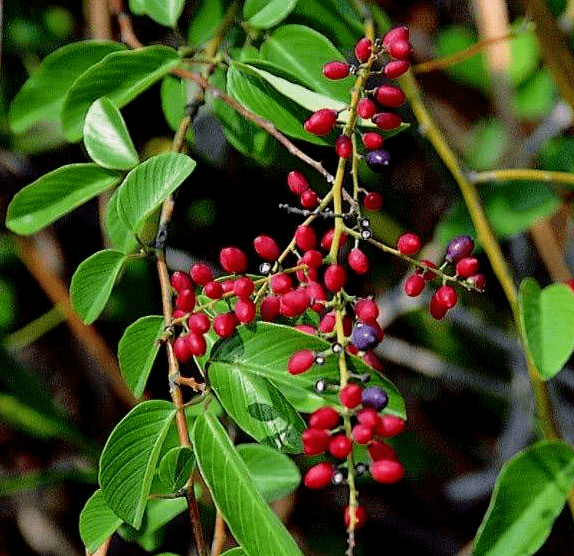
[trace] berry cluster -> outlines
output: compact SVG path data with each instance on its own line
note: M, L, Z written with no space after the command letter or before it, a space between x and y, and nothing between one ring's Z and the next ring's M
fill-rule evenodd
M479 262L477 258L471 256L474 248L474 241L468 236L464 235L452 239L447 246L443 263L438 270L443 278L443 284L432 294L429 307L430 314L437 320L441 319L458 303L458 296L454 287L444 282L447 277L454 281L460 281L461 285L483 292L485 285L485 276L479 273ZM421 294L427 282L434 280L438 277L437 266L432 261L422 260L419 267L406 280L403 287L406 294L410 297L415 297ZM397 248L402 254L409 255L417 254L421 246L420 239L414 234L408 233L402 235L397 242ZM449 267L454 267L455 275L448 276L443 273Z
M381 414L388 401L387 393L377 386L364 387L355 383L350 383L340 389L339 400L352 417L350 431L345 430L342 416L335 408L328 406L318 409L310 415L308 427L303 434L304 452L308 455L325 454L329 459L314 465L308 469L304 477L305 487L312 489L320 489L332 484L342 484L349 472L349 465L353 465L353 446L358 445L366 446L370 460L369 465L362 463L354 464L354 472L359 475L368 472L377 483L390 484L398 482L404 475L404 469L391 446L384 442L384 438L390 438L402 432L405 427L405 421L391 414ZM366 521L366 512L362 506L356 506L355 511L355 529ZM345 511L345 522L348 527L350 512L348 506Z

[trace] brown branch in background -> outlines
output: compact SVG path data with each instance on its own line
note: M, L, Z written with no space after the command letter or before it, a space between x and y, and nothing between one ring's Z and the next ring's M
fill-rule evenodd
M107 0L84 0L84 17L88 25L88 33L91 38L101 40L110 40L112 37L112 32L110 15L107 4Z
M61 280L45 263L36 246L33 238L14 237L19 257L28 270L34 277L53 304L60 307L73 334L95 360L100 371L108 380L111 388L118 397L128 406L133 406L138 402L124 382L119 369L115 355L94 327L86 325L75 312L71 304L67 288Z
M223 550L226 538L226 526L225 521L221 513L217 511L215 522L214 533L211 549L211 553L210 556L219 556Z
M530 230L538 251L553 281L558 282L565 282L571 278L571 273L565 262L563 252L557 240L552 224L551 220L544 219L531 227Z

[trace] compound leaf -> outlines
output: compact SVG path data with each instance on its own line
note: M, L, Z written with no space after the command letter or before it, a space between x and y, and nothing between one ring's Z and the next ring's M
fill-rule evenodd
M37 180L25 187L14 196L7 209L6 224L9 229L18 234L29 235L37 232L92 198L120 182L122 176L117 172L103 168L91 163L87 164L76 164L66 165L44 175Z

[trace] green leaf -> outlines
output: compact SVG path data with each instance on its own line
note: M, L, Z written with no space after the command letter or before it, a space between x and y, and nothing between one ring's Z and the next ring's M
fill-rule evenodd
M509 42L511 50L511 62L508 68L508 76L515 87L518 87L531 77L537 71L540 60L540 50L533 25L530 29L525 30L526 21L521 18L516 20L512 23L511 30L519 33L513 38Z
M75 310L86 324L91 324L96 320L103 310L107 302L117 278L126 260L126 256L121 252L110 250L103 250L94 254L80 264L72 278L70 286L70 300Z
M236 362L226 362L209 360L208 373L211 386L225 409L242 429L258 441L288 452L298 453L302 451L301 434L305 428L305 423L293 406L288 402L280 391L266 378L260 376L247 365L241 365Z
M353 76L344 79L335 81L325 78L322 71L324 65L333 60L346 61L345 57L339 52L329 39L320 33L306 26L292 24L279 27L268 36L261 47L261 58L277 65L294 74L310 89L346 104L350 101L350 93L354 80Z
M136 233L146 218L154 212L183 182L192 172L196 165L195 161L186 155L178 153L163 153L150 158L130 171L118 189L117 204L117 210L120 217L130 230Z
M151 400L139 404L128 413L113 430L103 450L100 461L99 481L106 500L113 512L135 528L140 526L161 448L175 414L174 404L161 400Z
M536 367L543 379L547 380L553 377L562 369L574 350L574 295L568 286L558 283L548 286L542 290L533 278L529 278L521 282L519 293L519 303L521 319L521 333Z
M276 159L277 143L267 132L246 119L225 102L208 94L208 101L221 124L223 133L230 144L245 156L252 157L263 165L268 165ZM224 71L216 70L211 80L219 89L227 90Z
M76 79L93 65L109 54L116 51L125 50L125 46L119 43L104 41L84 41L67 45L50 54L44 59L35 73L29 78L13 100L10 107L9 114L10 127L14 133L21 133L31 126L43 120L50 120L59 119L61 110L65 95Z
M236 333L227 339L216 342L211 349L206 365L209 374L213 365L223 365L232 372L251 377L258 376L267 379L281 391L289 402L293 403L300 410L301 393L305 392L306 396L302 401L307 405L314 401L319 405L325 405L325 401L338 404L338 397L336 393L316 394L314 390L315 383L320 379L339 381L339 370L337 357L327 357L324 365L320 366L315 365L307 372L297 375L290 374L287 370L288 360L295 351L309 349L318 353L330 350L330 344L325 340L297 330L289 326L274 323L258 322L251 325L238 327ZM355 356L349 356L346 361L350 371L357 374L368 374L372 377L370 384L381 386L389 396L389 402L386 411L406 419L403 399L394 385ZM295 397L290 396L294 389Z
M158 471L160 479L168 488L168 492L175 493L184 487L189 478L195 462L193 451L191 448L184 446L178 446L168 451L161 460Z
M89 554L95 553L99 546L109 538L119 527L122 523L122 519L115 515L105 500L102 490L98 489L88 500L80 514L79 523L79 529L81 538Z
M285 19L294 8L298 0L246 0L243 9L243 16L251 26L262 29L267 29L275 25Z
M223 555L220 556L249 556L242 548L238 547L229 550L221 554Z
M126 254L133 253L136 249L138 245L136 236L121 218L118 212L117 203L119 188L113 193L108 202L104 218L104 228L112 244L119 250Z
M111 53L84 72L74 83L66 95L62 109L62 124L65 137L70 141L77 141L81 139L85 117L91 104L100 97L106 96L119 108L123 107L152 85L179 63L179 56L173 49L163 46L150 46L135 50Z
M169 27L175 27L181 15L186 0L130 0L129 5L132 12L138 15L145 14L161 25Z
M214 35L224 17L224 4L223 0L201 0L198 4L194 11L194 15L189 25L187 33L187 39L189 46L197 47L202 45Z
M284 526L259 493L244 462L231 442L225 430L216 418L208 414L203 414L196 419L192 432L192 442L201 473L211 492L213 500L227 523L233 536L249 556L302 556L301 552Z
M112 169L129 170L138 164L139 158L128 131L120 112L108 98L104 97L95 101L89 108L84 125L84 141L87 152L92 159L101 166Z
M117 172L91 164L73 164L61 167L44 175L34 182L25 187L15 195L8 207L6 219L6 226L16 234L30 235L42 229L97 195L119 183L121 175Z
M520 118L530 120L537 120L547 115L553 107L556 101L557 93L557 89L551 74L548 70L542 69L529 78L516 92L515 97L515 107Z
M281 498L296 490L300 482L301 477L298 468L288 456L270 447L257 444L242 444L237 446L237 450L247 467L259 491L268 502Z
M29 492L57 485L76 483L93 485L97 480L97 474L95 470L86 469L54 470L48 470L25 472L24 474L12 475L3 475L0 478L0 496L8 496L21 495L25 492Z
M473 126L471 137L466 150L467 164L475 170L486 170L497 166L501 157L508 147L509 138L505 128L499 119L490 118L492 119L483 119Z
M477 556L528 556L535 553L543 544L550 532L553 523L563 507L569 491L574 483L574 451L564 443L556 441L542 441L517 454L504 466L498 478L488 510L477 534L473 554Z
M121 373L127 385L136 397L140 397L143 393L154 362L160 347L159 340L162 336L165 327L163 317L150 315L141 318L127 327L118 345L118 359Z

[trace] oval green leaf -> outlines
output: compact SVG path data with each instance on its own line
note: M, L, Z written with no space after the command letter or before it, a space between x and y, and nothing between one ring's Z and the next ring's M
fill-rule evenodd
M169 27L175 27L178 21L184 6L186 0L130 0L129 5L132 12L139 15L145 14L161 25Z
M251 26L262 29L267 29L272 27L286 18L295 7L298 0L246 0L243 9L243 16Z
M174 406L169 402L161 400L151 400L138 405L129 412L114 429L107 441L100 459L99 481L106 500L112 511L126 522L136 528L140 526L163 442L175 414Z
M108 539L119 527L122 523L122 519L117 516L110 508L105 499L102 490L98 489L88 500L85 505L80 514L79 523L79 529L81 538L89 554L94 554L100 545Z
M266 378L260 376L247 365L241 365L236 362L210 361L208 368L209 381L223 407L243 430L259 442L266 444L287 452L298 453L302 451L301 434L305 428L305 423L293 406L288 402L280 391Z
M260 50L262 59L275 64L296 75L310 89L346 104L350 101L350 93L354 80L353 76L336 81L325 78L322 72L323 66L330 61L347 61L344 57L336 48L328 38L311 28L301 25L292 24L280 26L267 37Z
M187 34L187 39L189 46L196 47L200 46L209 40L216 32L224 17L225 9L224 0L203 0L197 2L194 11L194 16L188 27Z
M86 324L91 324L97 319L106 305L116 280L124 265L126 257L123 253L111 250L103 250L94 254L80 264L72 278L70 286L70 300L75 310Z
M497 480L488 510L477 534L473 552L474 556L528 556L535 553L544 543L550 532L553 523L564 505L569 491L574 483L574 451L564 443L556 441L543 441L530 447L513 457L503 468Z
M555 376L563 367L574 349L574 295L570 288L563 284L553 284L542 290L534 279L530 278L523 281L520 286L519 297L519 303L523 338L536 367L542 378L546 380Z
M15 195L8 207L6 219L6 226L12 231L18 234L28 235L37 232L97 195L119 183L122 176L117 172L91 164L73 164L61 167L44 175L34 182L25 187Z
M119 108L123 107L170 71L179 61L179 56L173 49L163 46L149 46L142 49L111 53L83 73L74 83L67 93L62 108L62 124L65 137L71 141L77 141L81 139L85 117L91 104L99 98L106 96Z
M316 365L306 372L298 375L292 375L287 370L288 360L295 351L306 349L319 353L330 349L330 344L325 340L284 325L274 323L258 322L251 325L238 327L236 333L226 340L217 341L212 347L208 358L203 362L209 373L212 365L221 365L238 371L241 375L249 377L259 376L268 380L277 387L296 408L304 412L313 401L318 405L324 405L326 400L330 403L339 404L337 393L316 394L314 390L315 383L320 379L338 381L340 376L337 357L327 357L324 365L320 366ZM347 356L347 365L351 372L358 374L368 374L371 378L370 384L378 385L386 391L389 397L389 404L385 410L406 420L404 401L396 387L356 356ZM289 395L293 389L296 396ZM306 392L306 397L302 398L302 392ZM300 408L299 401L305 406Z
M209 488L215 503L228 525L234 537L249 556L302 556L301 552L287 530L257 490L249 471L220 422L210 414L203 414L196 419L192 432L192 441L201 474Z
M237 450L247 467L259 491L268 502L284 497L297 489L301 478L299 470L292 460L284 454L270 447L257 444L242 444L237 446Z
M139 158L124 120L120 112L110 100L104 97L95 101L89 108L84 125L84 144L90 157L101 166L112 169L129 170L138 164Z
M191 448L184 446L178 446L168 451L162 458L159 465L158 471L160 479L168 489L168 492L175 493L184 487L188 480L192 471L195 461L193 451Z
M76 79L92 66L100 61L109 54L116 51L125 50L125 46L117 42L99 41L85 41L67 45L48 55L42 62L38 69L27 81L12 101L8 115L11 129L16 133L21 133L31 126L43 120L51 120L59 118L65 95Z
M140 226L145 220L150 215L175 191L192 172L196 165L195 161L186 155L178 153L164 153L150 158L130 171L118 189L117 204L117 210L120 217L130 230L137 232Z
M113 246L125 254L132 253L136 250L138 243L135 235L127 225L120 217L117 207L118 189L116 189L110 198L107 205L104 217L104 228Z
M150 315L141 318L127 327L118 345L118 359L121 373L127 385L132 391L136 397L140 397L143 393L154 361L160 348L159 340L162 336L165 327L163 317Z

